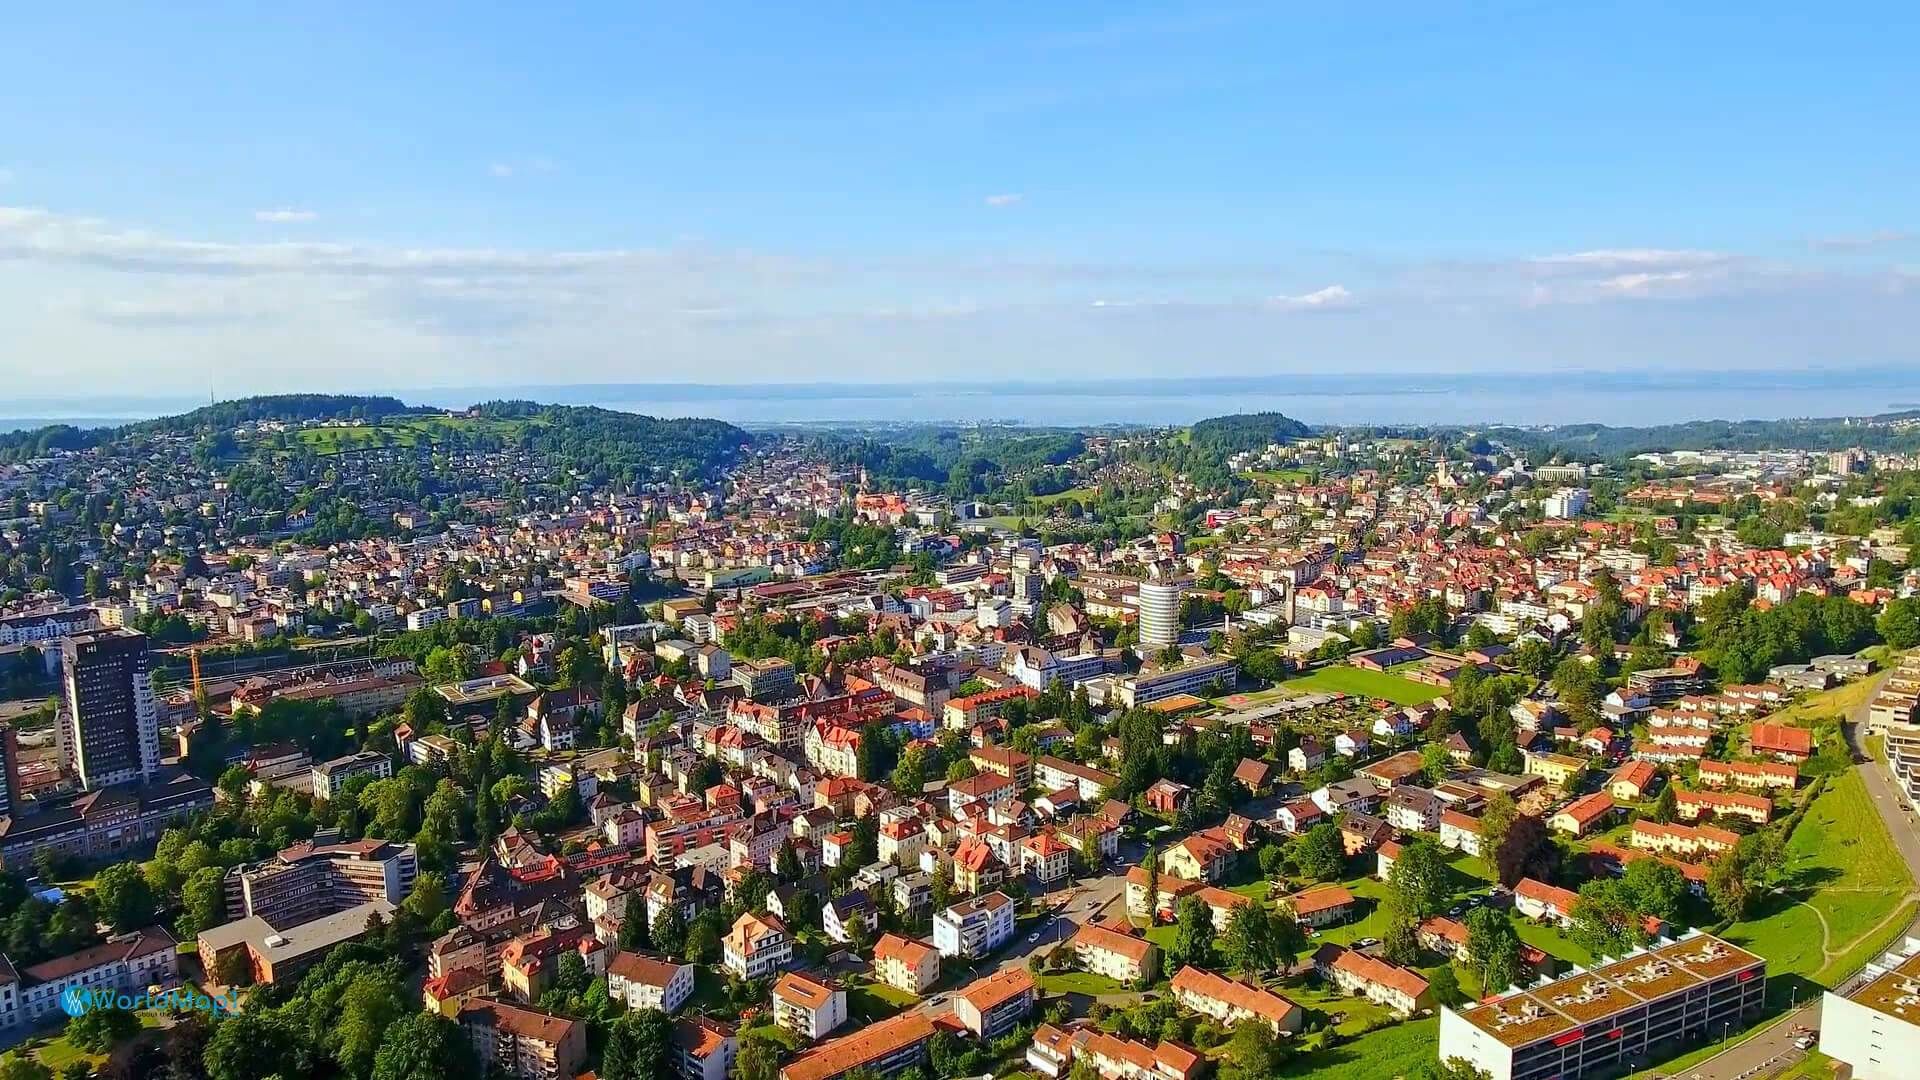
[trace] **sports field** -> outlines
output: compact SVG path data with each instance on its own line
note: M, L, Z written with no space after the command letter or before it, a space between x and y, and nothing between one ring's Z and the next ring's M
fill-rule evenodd
M1281 683L1283 688L1299 692L1333 692L1385 700L1402 705L1419 704L1440 696L1445 692L1441 688L1417 682L1384 672L1376 672L1344 665L1331 665L1317 670L1308 675Z

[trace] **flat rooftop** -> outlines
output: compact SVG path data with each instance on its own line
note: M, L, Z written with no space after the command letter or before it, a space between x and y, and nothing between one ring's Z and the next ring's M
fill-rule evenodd
M505 674L456 683L436 685L434 690L454 706L494 700L506 694L531 695L537 692L536 688L517 675Z
M1910 1024L1920 1024L1920 953L1908 958L1891 971L1874 980L1851 998L1855 1002Z
M1526 991L1457 1010L1457 1014L1510 1047L1520 1047L1560 1033L1764 963L1758 956L1710 935L1699 934L1658 947L1586 972L1579 972ZM1920 983L1920 956L1912 960L1914 983ZM1908 1011L1920 1022L1920 1000Z

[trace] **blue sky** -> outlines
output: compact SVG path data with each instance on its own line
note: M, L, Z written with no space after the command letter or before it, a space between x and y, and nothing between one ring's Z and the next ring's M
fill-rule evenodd
M1462 3L1458 4L404 5L109 7L76 14L48 4L11 14L0 65L0 352L0 373L36 393L99 378L131 391L217 375L235 390L581 381L771 381L1346 370L1844 366L1911 362L1920 303L1920 79L1910 53L1920 22L1912 5Z

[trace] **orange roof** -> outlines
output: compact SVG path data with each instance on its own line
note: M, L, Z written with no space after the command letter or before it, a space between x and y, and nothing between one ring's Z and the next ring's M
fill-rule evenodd
M1089 924L1082 927L1073 937L1073 944L1077 947L1083 944L1089 947L1119 954L1136 963L1142 963L1154 948L1153 944L1145 939L1097 925Z
M1290 898L1289 902L1297 917L1352 905L1355 898L1349 890L1337 884L1324 884L1303 891Z
M1790 753L1799 756L1809 756L1812 752L1812 732L1807 729L1768 723L1756 723L1752 729L1751 742L1755 751Z
M1024 967L1015 966L979 979L965 987L956 994L956 1000L965 1000L976 1010L984 1014L1019 995L1035 989L1035 980Z
M1388 987L1416 999L1427 991L1429 984L1427 980L1414 972L1362 953L1329 943L1317 951L1314 958L1316 966L1322 965L1350 973L1371 984Z
M876 962L884 958L897 958L910 967L918 968L927 955L933 952L932 947L920 941L903 937L892 933L887 933L875 944L873 957Z
M1283 997L1244 983L1222 977L1187 965L1171 980L1171 988L1176 994L1185 993L1213 1000L1222 1001L1235 1008L1259 1016L1279 1025L1284 1025L1290 1016L1298 1011L1298 1007Z
M781 1080L829 1080L888 1056L916 1042L930 1039L935 1032L934 1023L923 1013L917 1010L907 1012L844 1037L829 1041L786 1064L780 1071Z

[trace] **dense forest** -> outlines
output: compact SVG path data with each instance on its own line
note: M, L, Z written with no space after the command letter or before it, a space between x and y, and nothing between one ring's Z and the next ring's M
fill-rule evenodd
M1569 425L1548 429L1497 427L1486 430L1486 436L1544 459L1559 452L1572 459L1589 460L1631 456L1638 453L1679 450L1734 450L1790 449L1827 450L1861 447L1871 450L1910 452L1920 448L1920 423L1896 428L1892 420L1920 420L1920 413L1910 412L1873 417L1869 423L1843 418L1734 421L1706 420L1647 427L1612 427L1596 424Z
M546 405L523 401L493 401L476 406L481 415L529 420L522 438L525 447L552 455L558 463L594 477L632 477L638 470L662 469L686 475L704 474L729 461L753 438L748 432L723 421L694 418L666 419L593 407Z
M1013 496L1050 494L1069 486L1065 477L1050 474L1050 468L1066 464L1085 450L1084 438L1079 432L1044 429L927 427L912 430L888 439L832 434L816 436L810 446L835 465L864 467L875 488L940 487L956 499L999 494L1011 484L1019 486Z
M1221 416L1200 421L1191 426L1188 443L1196 452L1224 458L1235 453L1260 450L1271 444L1284 444L1311 434L1308 425L1276 412Z

